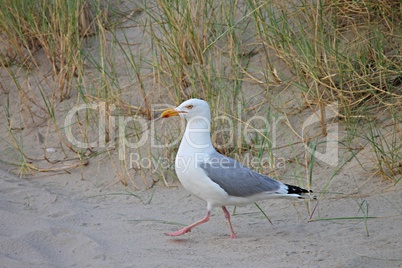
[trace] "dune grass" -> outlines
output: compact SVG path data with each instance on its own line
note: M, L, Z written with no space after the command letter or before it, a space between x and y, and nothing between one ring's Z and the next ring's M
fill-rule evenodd
M62 151L71 153L83 166L90 158L106 153L123 184L133 183L132 176L141 176L146 185L150 168L131 169L126 156L125 146L119 146L121 135L127 135L127 142L138 143L144 132L143 121L149 126L163 107L154 108L156 103L178 104L189 97L204 98L210 103L213 113L213 140L219 151L242 161L258 159L251 164L253 168L271 175L289 175L298 184L308 188L314 183L314 168L320 163L313 155L331 142L329 124L340 124L343 128L337 141L340 148L339 161L326 185L325 190L338 171L364 148L370 147L373 152L369 171L396 184L402 178L401 149L402 52L401 1L383 0L290 1L272 0L218 1L214 0L200 1L145 1L140 5L127 1L127 6L88 0L82 1L55 1L5 0L0 3L1 63L11 86L2 85L2 94L7 97L5 109L9 133L7 143L19 152L21 172L41 170L26 154L21 128L25 128L28 122L48 121L46 134L59 137ZM63 107L97 103L96 109L77 112L71 125L73 132L89 143L98 139L98 143L86 148L76 148L64 135L65 129ZM148 145L129 151L157 160L160 155L170 159L178 145L155 149ZM319 131L302 133L299 122L316 113ZM152 138L161 143L168 144L175 141L175 133L154 132ZM167 184L165 176L172 173L171 166L166 165L152 170ZM121 118L128 120L122 132L115 127ZM330 107L336 107L334 117L324 116ZM136 29L142 29L134 41L131 35ZM105 132L99 132L99 124L103 119ZM14 118L20 113L21 122ZM99 114L100 102L104 112ZM252 116L260 120L248 121ZM360 164L367 170L367 163ZM116 158L123 153L124 159Z

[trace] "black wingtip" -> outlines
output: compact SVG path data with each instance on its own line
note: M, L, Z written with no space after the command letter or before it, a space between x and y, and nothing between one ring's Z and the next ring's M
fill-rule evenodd
M288 194L294 194L301 195L297 198L302 199L312 199L317 200L317 197L314 195L306 195L314 192L311 190L304 189L300 187L291 185L285 184L288 188Z
M313 191L311 190L307 190L300 187L291 185L285 184L288 188L288 194L300 194L309 193L313 193Z

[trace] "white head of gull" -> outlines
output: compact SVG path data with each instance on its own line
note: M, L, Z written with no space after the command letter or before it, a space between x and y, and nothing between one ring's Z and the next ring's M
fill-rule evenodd
M230 215L225 206L230 205L246 205L260 200L272 198L301 199L315 199L315 196L310 195L311 191L296 186L285 184L269 177L258 173L244 166L235 160L218 153L214 148L211 139L210 127L211 123L211 118L210 109L208 103L199 99L190 99L175 108L166 110L162 113L161 117L166 118L179 115L184 117L187 122L186 128L175 160L175 170L178 177L184 188L192 194L207 202L207 215L202 219L192 224L177 231L165 234L171 236L178 236L189 232L195 227L210 220L211 210L216 207L221 207L229 226L230 232L230 238L236 238L230 219Z

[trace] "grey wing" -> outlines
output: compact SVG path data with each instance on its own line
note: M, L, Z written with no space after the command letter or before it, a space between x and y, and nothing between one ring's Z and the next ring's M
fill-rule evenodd
M282 183L271 178L258 173L242 165L234 159L224 156L216 152L217 153L212 154L209 162L204 162L199 164L199 167L204 170L209 178L216 183L230 195L240 197L245 197L250 196L264 192L275 192L279 190Z

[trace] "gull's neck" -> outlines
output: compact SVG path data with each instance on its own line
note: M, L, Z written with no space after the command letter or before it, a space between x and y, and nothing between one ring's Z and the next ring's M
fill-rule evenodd
M211 123L210 117L204 116L199 116L188 119L187 125L180 146L178 154L183 155L198 153L206 153L213 152L214 150L211 139L211 134L210 127Z

